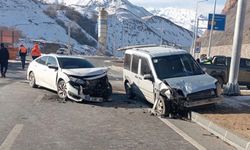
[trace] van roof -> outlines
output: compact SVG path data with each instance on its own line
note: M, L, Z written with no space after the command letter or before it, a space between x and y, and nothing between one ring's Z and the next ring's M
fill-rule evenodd
M137 52L147 54L151 56L152 57L158 57L171 55L184 54L189 53L185 50L179 49L173 47L161 46L154 46L152 47L143 47L133 48L126 50L126 53L130 53L131 55L131 53L137 51L135 52L139 53Z

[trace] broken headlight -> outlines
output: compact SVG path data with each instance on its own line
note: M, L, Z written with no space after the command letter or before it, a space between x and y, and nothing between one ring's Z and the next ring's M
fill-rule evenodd
M81 85L84 85L86 82L83 80L75 77L69 76L70 82Z

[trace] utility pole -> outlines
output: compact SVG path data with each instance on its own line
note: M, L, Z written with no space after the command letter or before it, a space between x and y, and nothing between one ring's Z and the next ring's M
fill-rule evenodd
M209 40L208 49L208 57L210 57L211 53L211 47L212 39L214 24L215 17L216 5L217 1L215 0L214 1L214 8L213 12L212 21L210 32Z
M68 22L68 50L70 54L72 54L71 47L71 28L72 22Z
M240 64L241 50L243 37L243 33L245 18L245 14L247 2L247 0L238 0L237 12L236 17L235 29L234 34L233 44L232 51L232 56L230 68L229 80L224 90L224 94L227 95L231 96L234 95L238 95L240 94L240 90L238 82L239 68Z

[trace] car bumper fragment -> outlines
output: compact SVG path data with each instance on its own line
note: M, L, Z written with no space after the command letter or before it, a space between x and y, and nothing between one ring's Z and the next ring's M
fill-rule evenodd
M88 95L86 95L81 92L79 92L79 90L75 88L68 83L67 84L68 96L69 98L74 100L77 101L82 101L97 102L103 102L104 100L103 98L99 97L92 97ZM82 91L81 89L80 91Z

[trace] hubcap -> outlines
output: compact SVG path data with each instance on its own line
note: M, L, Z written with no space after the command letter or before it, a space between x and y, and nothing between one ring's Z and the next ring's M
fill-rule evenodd
M164 109L164 104L162 100L160 99L158 102L157 106L157 110L158 114L162 115L164 112L163 113Z
M35 81L34 74L32 72L29 77L31 87L32 86L33 86Z
M66 83L64 82L59 82L58 89L58 94L60 98L66 98L67 88L66 87Z

